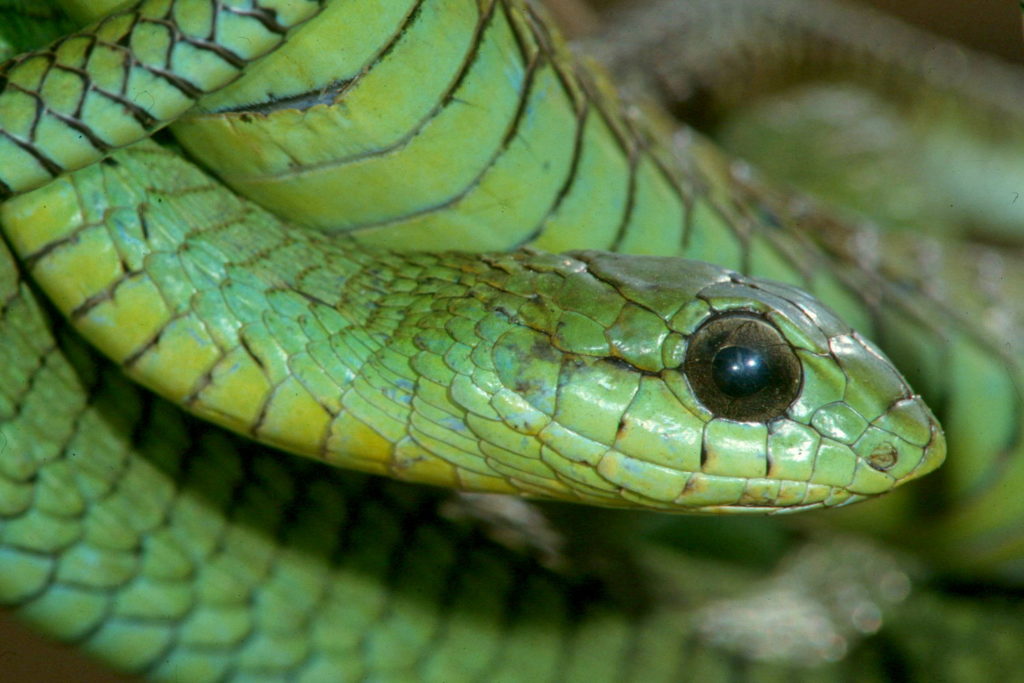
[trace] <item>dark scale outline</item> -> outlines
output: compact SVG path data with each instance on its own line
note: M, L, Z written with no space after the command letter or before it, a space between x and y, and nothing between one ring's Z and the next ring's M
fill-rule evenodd
M49 73L57 69L83 76L88 69L72 64L62 64L57 61L57 52L63 43L84 38L90 43L83 56L86 66L97 43L122 53L123 75L122 88L126 88L134 72L140 69L176 88L188 99L194 101L205 94L204 90L170 70L174 50L184 44L216 55L236 71L234 77L238 76L242 67L251 60L245 59L219 43L195 38L183 33L173 19L170 6L163 18L148 17L141 12L146 6L140 4L123 12L105 17L94 25L93 31L102 31L103 27L128 16L132 17L130 25L125 28L116 42L101 41L91 34L76 32L59 39L46 48L16 56L0 65L0 98L5 95L9 88L35 98L37 111L27 140L0 128L0 134L32 156L52 179L69 170L49 157L37 140L38 127L45 117L52 117L80 135L103 157L114 146L98 136L88 122L55 111L46 106L39 92L27 90L10 82L10 73L26 62L40 58L49 61L49 67L39 80L38 91L44 89ZM171 34L163 67L141 63L129 49L134 32L148 24L164 26ZM81 111L91 92L115 102L148 133L167 123L157 119L143 108L126 99L123 92L115 93L94 86L87 81L77 111ZM242 9L223 4L218 0L214 5L212 30L216 31L216 18L221 12L254 19L268 31L284 39L287 28L278 22L275 10L261 7L257 2L251 9ZM0 198L8 198L24 188L12 188L7 182L0 182ZM318 12L326 0L314 0Z
M476 60L484 34L492 25L494 14L494 8L501 0L494 0L487 11L479 16L473 39L462 62L438 103L398 139L386 146L327 161L304 165L297 169L289 169L285 171L260 177L269 178L278 178L319 169L338 167L364 159L382 156L406 145L415 137L451 102L458 102L454 95L464 81ZM421 5L427 0L419 0L415 8L409 13L399 29L383 47L366 63L358 76L345 84L345 89L351 89L368 73L396 48L398 43L421 13ZM220 110L227 114L237 111L248 112L248 108L230 109ZM335 95L341 98L344 89ZM358 229L357 225L349 229Z

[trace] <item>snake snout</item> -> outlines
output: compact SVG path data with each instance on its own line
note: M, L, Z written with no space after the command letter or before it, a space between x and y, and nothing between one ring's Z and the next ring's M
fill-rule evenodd
M914 395L896 401L886 412L872 422L853 446L859 460L854 478L846 488L850 492L860 495L876 495L928 474L938 468L945 459L946 447L944 435L941 427L920 396Z
M934 471L944 463L947 449L944 433L936 419L932 417L930 428L931 438L924 450L918 466L904 481L918 478Z

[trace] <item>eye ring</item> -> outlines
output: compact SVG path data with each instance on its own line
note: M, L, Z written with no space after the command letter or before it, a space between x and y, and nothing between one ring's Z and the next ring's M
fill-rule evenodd
M751 312L730 312L717 315L704 322L690 338L684 363L683 370L698 400L716 416L738 421L764 422L782 415L799 395L803 379L802 364L781 332L765 318Z

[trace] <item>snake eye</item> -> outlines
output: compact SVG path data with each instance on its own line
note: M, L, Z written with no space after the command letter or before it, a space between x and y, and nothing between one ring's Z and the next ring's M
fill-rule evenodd
M761 317L748 313L726 313L706 321L691 337L684 364L684 370L699 401L716 416L739 421L767 421L784 413L799 393L802 380L802 366L795 353L776 327Z

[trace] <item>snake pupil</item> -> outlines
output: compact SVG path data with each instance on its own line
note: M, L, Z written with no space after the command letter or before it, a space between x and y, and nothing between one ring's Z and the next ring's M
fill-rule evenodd
M718 351L712 361L712 376L719 389L728 396L736 398L743 398L754 394L764 389L771 379L771 373L763 353L759 350L740 346L727 346Z

